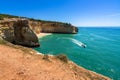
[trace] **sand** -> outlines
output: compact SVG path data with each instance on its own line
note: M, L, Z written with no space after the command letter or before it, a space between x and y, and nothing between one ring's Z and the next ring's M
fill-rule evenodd
M39 37L37 38L41 38L49 35L52 35L52 33L40 33L36 35Z

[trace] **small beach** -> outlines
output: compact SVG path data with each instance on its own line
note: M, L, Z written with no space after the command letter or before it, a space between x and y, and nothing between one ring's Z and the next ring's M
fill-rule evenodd
M52 35L52 33L40 33L36 35L38 36L36 37L40 38L50 35Z

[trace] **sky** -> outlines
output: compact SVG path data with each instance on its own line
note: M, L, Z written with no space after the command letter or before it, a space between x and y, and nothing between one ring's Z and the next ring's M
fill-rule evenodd
M5 14L10 14L20 16L28 17L37 19L48 20L63 22L67 22L72 24L76 26L111 26L120 26L120 0L0 0L0 13Z

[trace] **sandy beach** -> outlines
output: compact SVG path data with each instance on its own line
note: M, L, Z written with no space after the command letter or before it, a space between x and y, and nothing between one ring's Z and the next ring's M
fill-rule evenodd
M52 35L52 33L40 33L36 35L38 36L36 37L40 38L50 35Z

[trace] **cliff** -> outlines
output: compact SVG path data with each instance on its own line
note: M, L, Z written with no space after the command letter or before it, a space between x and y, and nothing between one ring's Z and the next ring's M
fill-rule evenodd
M38 37L35 35L43 32L48 33L67 33L71 34L79 32L78 31L78 29L70 24L66 23L57 22L45 21L31 19L25 18L19 18L16 16L4 15L0 15L0 79L3 80L70 80L68 79L75 80L110 80L110 78L104 76L91 71L90 71L78 66L72 62L70 61L64 56L58 55L60 56L53 56L47 55L37 54L37 52L29 48L23 47L24 46L25 46L32 47L39 46ZM12 43L22 45L24 45L22 46L20 46L14 45L10 43ZM5 42L8 41L10 42Z
M1 22L2 27L1 25L0 30L1 28L0 34L3 39L12 43L16 44L30 47L34 47L39 46L39 44L38 39L36 35L33 31L33 30L30 29L28 22L28 20L22 19L17 19L19 20L11 21L5 21Z
M104 76L91 71L90 71L78 66L72 62L68 60L67 62L66 59L67 61L66 57L62 56L54 56L38 54L33 50L29 48L22 47L13 45L0 45L0 79L3 80L110 80L110 78Z
M27 19L26 18L24 19L28 20L28 23L31 29L32 30L37 34L44 32L45 33L61 33L70 34L74 34L78 32L78 28L74 26L72 26L72 25L67 23L53 22L38 21ZM19 20L23 20L24 18L5 18L4 20L0 20L0 27L5 27L3 28L9 27L7 28L12 27L13 27L14 24Z
M23 19L27 19L29 21L29 25L32 30L36 33L44 32L45 33L60 33L73 34L78 32L78 28L74 26L69 23L65 23L61 22L51 21L40 20L24 17L14 16L12 15L0 14L0 27L8 27L13 26L14 23L18 20Z
M17 44L30 47L36 47L40 45L38 41L38 39L36 35L36 34L43 33L55 33L70 34L74 34L78 32L78 28L70 24L66 23L59 22L49 21L37 20L29 18L21 17L14 16L8 15L0 14L0 37L1 37L6 40L15 44Z
M50 22L40 22L34 21L30 21L30 23L32 30L33 30L37 33L43 32L46 33L61 33L70 34L74 34L78 32L78 31L77 27L73 26L70 24L66 23L62 23Z

